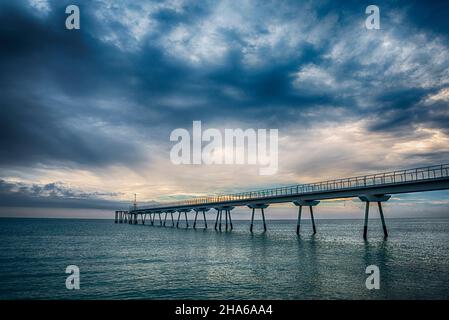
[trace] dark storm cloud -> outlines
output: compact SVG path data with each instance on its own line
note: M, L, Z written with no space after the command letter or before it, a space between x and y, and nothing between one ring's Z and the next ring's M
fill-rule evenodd
M0 78L2 89L0 116L0 135L1 143L0 160L2 164L21 164L41 162L64 161L90 165L99 165L130 160L132 154L134 158L138 153L134 146L115 138L96 131L94 127L89 129L66 124L70 121L87 117L110 119L107 111L98 110L94 106L79 104L84 96L88 97L96 92L104 93L108 86L108 78L116 71L106 70L104 64L99 64L93 47L88 44L89 39L84 40L55 26L51 19L43 20L11 5L0 10L0 19L5 27L0 29L0 40L2 44L0 64L2 71ZM59 101L57 97L65 97L65 101Z
M0 179L0 200L1 206L34 207L78 208L107 209L127 208L128 204L123 202L108 200L104 198L117 196L120 194L114 193L102 193L96 192L88 193L66 187L61 183L51 183L43 185L18 183L12 183Z
M443 51L447 51L449 28L445 14L448 4L407 1L380 1L382 30L368 32L363 27L367 1L267 1L241 4L212 1L191 2L109 1L78 1L81 11L81 30L69 31L64 28L65 8L71 1L10 1L0 3L0 164L3 168L55 163L84 168L114 164L129 166L149 159L141 143L167 145L170 131L178 127L191 127L191 120L222 124L240 122L259 127L284 128L319 124L320 120L340 122L370 118L368 130L405 136L420 126L448 131L447 101L428 100L448 85L449 61ZM14 195L37 201L30 188ZM428 153L429 161L442 159L441 154ZM407 54L401 54L402 46L409 46ZM382 47L389 41L393 47ZM235 14L227 10L233 5ZM56 198L66 197L70 194L61 194Z
M433 1L407 0L403 0L393 4L406 11L410 21L417 29L434 33L447 38L449 35L448 31L449 29L449 20L446 15L449 11L449 2L445 1L431 0Z

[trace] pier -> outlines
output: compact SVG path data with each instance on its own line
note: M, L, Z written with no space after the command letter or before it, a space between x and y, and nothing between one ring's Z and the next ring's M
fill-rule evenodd
M271 204L284 203L291 203L298 207L296 233L300 235L301 218L304 206L309 208L312 225L313 235L317 232L314 216L314 208L318 206L321 200L357 198L365 204L363 238L367 240L369 211L371 202L377 205L385 239L389 237L383 211L382 203L388 201L393 194L399 194L443 190L449 189L449 164L439 165L387 172L325 181L307 184L303 184L260 190L213 196L198 197L190 199L167 203L161 203L147 208L139 208L135 205L128 211L115 211L115 223L131 223L138 224L139 219L143 225L148 214L152 225L155 225L155 216L159 217L159 226L166 227L167 214L171 214L171 228L189 227L188 213L195 212L193 227L196 230L198 214L202 213L204 224L203 228L207 228L206 213L214 208L216 214L214 229L218 231L229 231L233 230L231 211L236 207L247 207L252 210L251 221L249 231L253 233L254 218L256 211L261 214L263 225L263 232L267 231L265 212ZM177 212L178 214L176 226L172 214ZM186 219L182 227L181 215ZM161 216L165 212L165 218L163 222Z

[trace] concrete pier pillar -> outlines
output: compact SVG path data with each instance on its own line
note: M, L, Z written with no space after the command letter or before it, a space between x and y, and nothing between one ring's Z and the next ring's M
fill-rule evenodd
M311 206L309 206L311 218L313 231L313 234L316 234L316 229L314 217L313 212L313 207Z
M179 228L180 218L181 218L181 214L184 213L186 225L186 228L188 228L189 224L188 225L188 220L187 213L191 211L191 209L181 209L179 210L178 211L178 216L177 220L176 227Z
M309 207L312 225L313 234L316 234L316 228L313 211L313 207L318 205L321 201L313 200L296 200L292 203L297 206L298 206L298 217L296 231L297 235L299 235L301 222L302 208L303 206L307 206Z
M387 230L383 213L382 205L380 201L376 202L378 203L378 207L381 219L384 235L385 239L386 238L388 237L388 233Z
M179 210L178 212L178 216L176 226L176 228L179 228L179 224L181 212Z
M172 227L176 226L175 225L173 215L173 211L170 212L171 215Z
M148 213L144 213L142 216L142 225L146 224L145 223L146 218L147 214Z
M217 213L216 218L215 225L214 229L217 230L217 227L219 215L220 213L220 209L216 208Z
M156 222L156 218L157 212L154 212L153 215L153 224L154 226Z
M253 230L253 226L254 218L255 208L252 208L252 213L251 220L250 231L252 234Z
M194 209L195 213L194 224L193 223L193 228L196 229L196 226L198 222L198 215L201 211L203 215L204 227L206 230L207 228L207 224L206 215L205 213L210 210L210 208L206 208L204 207L202 208L198 208Z
M228 216L229 210L226 209L225 212L225 230L228 231Z
M233 230L233 225L231 215L231 210L228 210L229 217L230 229L231 230Z
M260 209L261 211L262 218L264 231L265 233L267 230L265 217L264 210L270 205L268 204L252 204L247 206L252 209L252 215L251 219L250 232L253 232L253 228L254 220L255 209Z
M381 203L384 202L388 201L391 197L390 195L360 195L359 198L362 202L365 202L365 217L363 235L364 240L367 240L368 220L369 212L369 208L370 202L377 202L379 211L379 214L381 219L384 236L385 240L388 236L388 234Z
M264 212L264 208L261 208L262 217L263 221L264 232L268 231L267 230L265 218Z
M118 223L118 211L115 211L115 215L114 222L117 223Z
M119 223L123 223L123 211L119 211Z
M364 228L363 232L363 236L364 240L367 240L367 232L368 226L369 208L370 202L368 201L366 201L365 210Z
M166 223L168 212L165 212L164 223L163 221L163 226L166 227Z
M205 214L206 210L203 210L203 217L204 221L205 229L207 229L207 224L206 215ZM209 210L208 208L207 210Z
M158 225L162 226L162 223L161 212L158 213L159 217L159 220L160 224Z
M198 210L195 210L195 214L193 228L196 229L197 218L198 214Z
M232 223L231 216L230 212L235 208L232 206L223 206L221 207L216 207L215 210L217 210L217 214L215 224L215 230L217 230L217 225L219 231L222 231L223 216L223 212L225 214L224 221L225 226L225 230L228 231L229 229L232 230ZM203 214L205 220L205 215L203 212ZM210 209L208 208L207 207L206 211ZM206 221L205 224L206 226Z
M299 235L300 227L301 217L302 211L302 207L300 204L298 207L297 227L296 230L297 235Z

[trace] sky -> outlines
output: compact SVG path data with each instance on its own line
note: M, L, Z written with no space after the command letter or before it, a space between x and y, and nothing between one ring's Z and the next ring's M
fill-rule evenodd
M449 2L437 1L182 1L121 1L8 0L0 2L0 217L112 217L115 209L128 208L136 192L139 205L192 197L289 185L406 168L449 163L449 35ZM256 165L176 165L170 160L171 132L177 128L191 130L193 121L201 121L204 128L278 129L278 171L272 175L260 175ZM449 191L394 196L387 205L386 217L449 216ZM362 217L362 207L358 199L327 202L319 207L317 217ZM80 30L67 30L65 7L74 3L80 8ZM380 8L380 30L367 30L365 8L373 3ZM296 210L291 204L269 209L267 215L276 218L294 217ZM240 209L241 217L246 217L250 210Z

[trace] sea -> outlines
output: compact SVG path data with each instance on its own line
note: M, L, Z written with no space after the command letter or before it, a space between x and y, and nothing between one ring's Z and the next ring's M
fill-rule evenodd
M179 228L161 227L156 219L155 225L115 224L113 220L41 219L0 218L0 300L29 299L292 299L449 299L449 218L387 219L389 237L384 240L380 221L376 219L369 220L368 241L362 238L363 220L316 220L317 233L313 236L310 220L305 220L301 226L300 236L296 235L296 220L267 220L268 231L264 233L261 221L255 221L254 232L249 232L249 221L233 221L233 231L214 231L214 221L208 221L208 228L204 230L202 220L193 230L191 220L187 229L183 220ZM74 273L66 273L67 266L76 266L79 271L79 289L69 289L65 282ZM373 288L374 275L378 281L378 288Z

